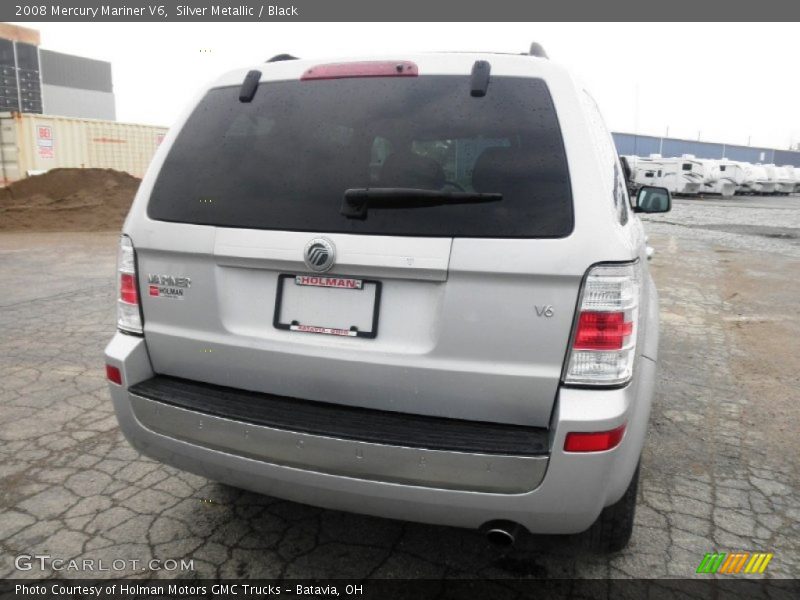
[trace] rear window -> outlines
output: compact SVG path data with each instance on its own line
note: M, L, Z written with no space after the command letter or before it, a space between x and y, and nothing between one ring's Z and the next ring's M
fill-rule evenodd
M159 173L147 208L149 217L159 220L239 228L389 235L487 237L566 237L573 229L573 209L567 164L560 130L549 91L541 79L492 77L486 97L471 97L469 76L422 76L261 83L251 104L238 101L239 86L213 89L202 100L180 132ZM380 209L370 208L365 220L348 219L339 212L347 188L401 187L460 192L502 193L502 202Z

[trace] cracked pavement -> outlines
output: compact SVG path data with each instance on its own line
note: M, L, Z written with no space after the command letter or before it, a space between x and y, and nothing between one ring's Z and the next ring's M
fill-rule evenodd
M775 552L764 577L798 577L800 562L800 478L798 474L800 318L796 312L800 288L800 198L736 199L728 201L677 200L671 213L649 219L646 227L656 253L651 264L661 295L662 329L658 383L642 465L636 528L630 546L623 552L600 557L583 550L580 536L525 538L512 552L491 548L477 532L365 517L306 506L238 490L163 466L136 454L118 430L104 379L102 350L113 333L116 233L0 233L0 386L0 577L38 577L54 575L52 569L16 571L13 558L22 553L97 560L193 559L194 571L142 570L141 565L108 572L60 572L64 577L146 577L351 578L692 577L706 551Z

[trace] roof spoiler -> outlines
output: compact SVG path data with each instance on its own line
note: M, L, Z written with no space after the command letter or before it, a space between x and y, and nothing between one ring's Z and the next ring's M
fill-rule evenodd
M532 42L530 48L528 55L538 57L540 58L549 59L547 54L542 45L536 42Z

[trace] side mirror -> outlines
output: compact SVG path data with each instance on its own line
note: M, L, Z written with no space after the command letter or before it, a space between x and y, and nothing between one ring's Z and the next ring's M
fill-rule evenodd
M634 212L645 213L662 213L670 211L671 207L671 196L669 190L663 187L643 186L638 190L636 198L636 204L633 208Z

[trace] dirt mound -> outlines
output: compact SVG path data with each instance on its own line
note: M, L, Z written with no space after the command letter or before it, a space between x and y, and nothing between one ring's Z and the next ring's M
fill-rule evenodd
M0 231L90 231L119 230L128 211L139 184L140 180L126 173L108 169L53 169L44 174L27 178L0 189Z

